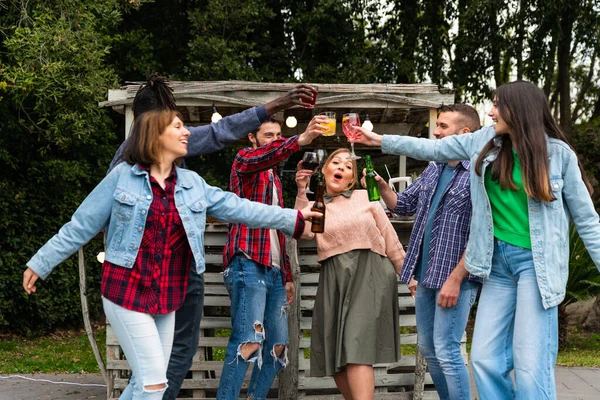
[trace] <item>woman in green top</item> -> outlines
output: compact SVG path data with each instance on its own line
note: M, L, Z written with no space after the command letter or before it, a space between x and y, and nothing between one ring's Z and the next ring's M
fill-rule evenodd
M496 124L468 135L457 135L434 141L402 136L379 135L363 130L356 142L371 145L381 145L383 152L407 155L415 158L442 162L465 159L471 159L471 200L473 205L469 239L465 260L466 269L472 274L485 277L479 302L472 347L472 365L480 399L556 399L554 368L558 345L557 305L564 299L567 279L569 254L568 241L569 220L572 220L596 265L600 267L600 222L590 197L590 188L573 148L553 117L543 92L532 83L517 80L497 88L493 106L489 113ZM514 382L510 375L514 369Z

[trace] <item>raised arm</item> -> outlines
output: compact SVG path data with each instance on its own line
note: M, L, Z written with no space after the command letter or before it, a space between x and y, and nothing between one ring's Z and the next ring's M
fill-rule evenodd
M239 174L252 174L269 169L288 158L294 153L300 150L301 147L309 144L322 133L324 128L322 124L326 118L322 116L315 116L310 122L305 130L302 134L285 139L277 139L266 145L255 148L246 148L239 151L235 158L232 168Z
M402 155L406 155L416 159L443 162L448 162L456 160L470 160L473 154L481 149L483 145L495 136L495 132L493 127L485 127L480 130L468 135L456 135L448 136L440 140L436 140L394 135L381 135L359 128L360 133L354 141L371 146L380 146L383 153Z
M398 214L403 215L414 215L416 212L422 180L420 176L417 180L400 193L393 191L385 180L380 175L376 175L375 180L377 181L381 197L386 205L388 209L392 210ZM365 178L366 172L363 168L363 177L361 180L361 185L366 188ZM426 173L427 169L426 169L422 176Z
M185 127L191 132L188 141L188 157L216 152L232 142L245 138L247 134L255 130L273 114L296 105L305 105L311 98L313 93L319 91L316 87L304 84L300 84L281 96L263 105L251 108L236 114L224 117L216 123L194 127ZM117 151L109 167L109 172L117 165L123 161L122 153L125 141Z
M309 170L300 169L296 173L297 195L294 207L296 209L303 209L307 207L312 207L313 202L309 202L304 189L307 185L310 177L313 171ZM305 224L304 231L302 235L302 239L310 239L314 238L315 234L311 232L312 223L308 219ZM298 169L301 165L301 160L298 164Z

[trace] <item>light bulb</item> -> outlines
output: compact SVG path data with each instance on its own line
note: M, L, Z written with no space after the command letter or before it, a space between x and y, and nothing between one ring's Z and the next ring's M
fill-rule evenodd
M368 120L368 117L363 121L362 126L363 128L369 131L372 131L373 129L373 125L369 119Z
M293 128L297 126L297 120L295 116L288 116L286 120L286 126L290 128Z
M220 120L222 119L221 113L220 115L214 108L214 111L211 117L211 121L214 123L216 123Z

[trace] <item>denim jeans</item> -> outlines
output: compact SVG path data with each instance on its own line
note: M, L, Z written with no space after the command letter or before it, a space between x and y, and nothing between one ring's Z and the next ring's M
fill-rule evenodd
M184 302L175 314L175 327L173 345L167 371L167 375L169 386L166 391L163 398L165 400L175 400L177 397L183 382L192 364L193 358L197 350L200 333L200 323L203 315L204 297L204 275L197 273L196 268L190 268L187 290Z
M547 309L543 307L541 295L539 290L531 251L495 239L491 273L489 279L484 282L478 306L472 348L472 366L480 400L494 399L556 399L554 372L558 346L558 319L557 306ZM514 368L515 383L509 374Z
M126 309L102 297L105 315L110 323L130 366L132 375L129 383L120 397L121 400L139 399L150 400L161 400L166 389L148 390L143 386L167 384L166 370L172 346L175 317L175 312L163 315L151 315Z
M216 399L225 400L238 399L239 394L249 363L255 362L247 395L257 400L266 398L272 383L281 367L287 365L287 356L288 334L287 315L288 307L285 288L280 271L276 268L269 269L241 255L237 255L232 260L224 273L224 281L230 295L231 303L232 332L227 347L223 370ZM246 343L260 343L260 348L246 360L241 356L241 346ZM275 353L276 345L284 345L285 349L279 357Z
M461 340L467 324L469 313L481 285L477 283L467 281L461 284L459 297L456 305L450 308L444 308L437 305L440 289L431 289L418 285L415 302L419 349L425 358L432 378L441 400L451 399L456 400L471 399L469 374L461 353Z

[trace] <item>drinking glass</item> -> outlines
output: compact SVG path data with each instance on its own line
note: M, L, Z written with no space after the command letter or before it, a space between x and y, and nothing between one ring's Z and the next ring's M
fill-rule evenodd
M326 149L322 149L320 148L315 150L319 163L319 165L323 165L325 162L327 158L328 154Z
M313 90L312 91L312 96L310 100L302 103L306 104L302 106L303 108L312 109L313 109L316 102L317 94L317 92Z
M303 156L301 169L305 169L312 170L316 172L320 164L318 156L316 152L305 152ZM315 194L310 189L310 177L309 181L304 191L305 193L310 194Z
M354 141L358 132L356 128L360 126L360 121L358 113L348 113L343 115L342 122L342 129L344 133L351 145L351 154L349 159L357 160L361 158L355 154L354 149Z
M328 122L325 125L326 129L322 134L322 136L334 136L336 132L336 116L335 112L324 112L319 115L322 115L328 118Z

